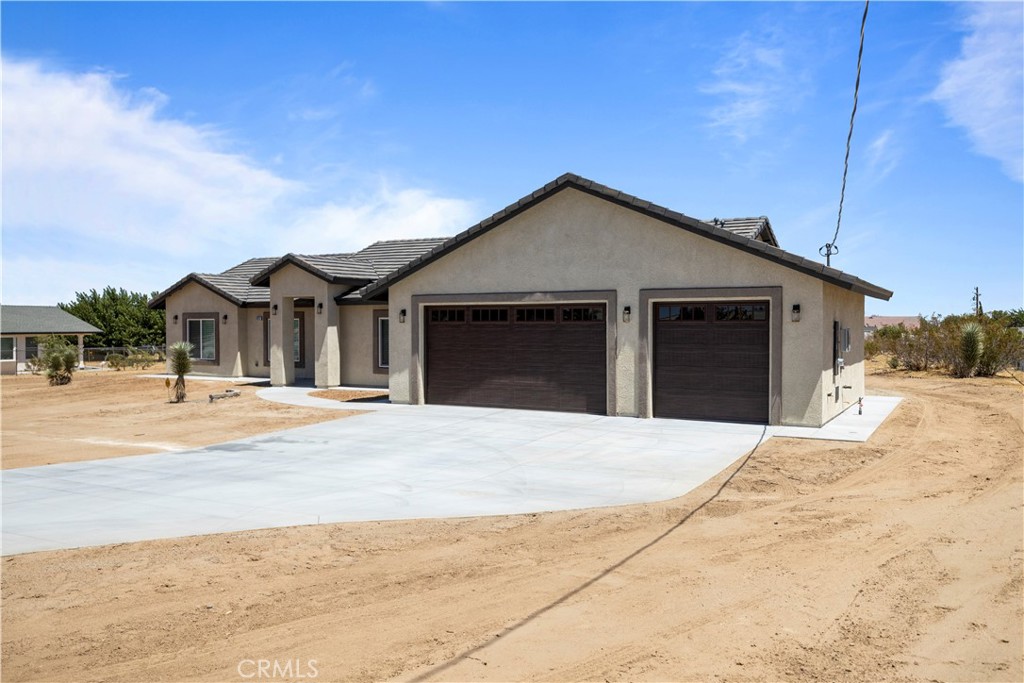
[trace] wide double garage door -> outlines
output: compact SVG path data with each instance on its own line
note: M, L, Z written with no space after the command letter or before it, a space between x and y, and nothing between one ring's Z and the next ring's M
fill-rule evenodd
M657 302L653 305L654 329L653 360L653 413L655 417L761 423L769 422L769 361L770 335L768 302L750 302Z
M607 414L606 308L604 304L560 304L556 305L510 306L506 305L426 307L425 312L425 400L432 404L499 407Z

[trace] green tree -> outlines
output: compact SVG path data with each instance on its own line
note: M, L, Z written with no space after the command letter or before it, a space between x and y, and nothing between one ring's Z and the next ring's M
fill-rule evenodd
M60 308L99 328L102 332L86 337L86 345L99 347L144 346L163 346L165 342L165 311L148 308L148 298L145 294L107 287L100 293L93 289L88 292L76 292L76 299L69 304L59 303Z
M1006 311L998 310L991 311L989 314L991 318L1007 327L1019 328L1024 327L1024 308L1018 308Z

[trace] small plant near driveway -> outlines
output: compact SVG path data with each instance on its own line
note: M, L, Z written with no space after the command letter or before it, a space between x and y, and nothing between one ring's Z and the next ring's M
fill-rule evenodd
M173 402L178 403L184 402L186 398L186 392L185 375L192 371L192 362L191 353L194 347L190 342L180 341L170 345L169 352L172 373L177 376L174 386L174 398Z

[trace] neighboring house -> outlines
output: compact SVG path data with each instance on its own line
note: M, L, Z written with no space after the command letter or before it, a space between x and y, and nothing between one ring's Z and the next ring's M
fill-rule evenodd
M920 326L921 320L920 316L885 316L872 315L864 317L864 334L865 338L870 338L879 328L887 326L896 326L903 325L907 330L916 329Z
M452 238L379 242L357 253L254 259L218 275L191 274L155 298L150 305L167 309L167 341L191 340L199 367L218 374L267 376L275 386L310 378L318 387L352 385L389 387L392 402L516 407L630 416L684 418L818 426L864 396L863 335L850 333L864 317L864 296L888 300L893 292L780 249L767 218L700 221L568 173Z
M54 334L78 337L79 367L84 366L84 336L103 331L56 306L35 306L1 305L0 310L0 374L13 374L26 371L26 360L37 356L39 337Z

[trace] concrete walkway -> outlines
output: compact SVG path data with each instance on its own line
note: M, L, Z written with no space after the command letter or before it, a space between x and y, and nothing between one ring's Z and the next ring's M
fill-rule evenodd
M271 527L340 522L512 514L660 501L683 495L718 473L777 429L748 425L474 408L333 403L344 409L378 407L362 415L193 450L2 471L2 554L9 554ZM288 388L270 390L280 399L288 396Z

